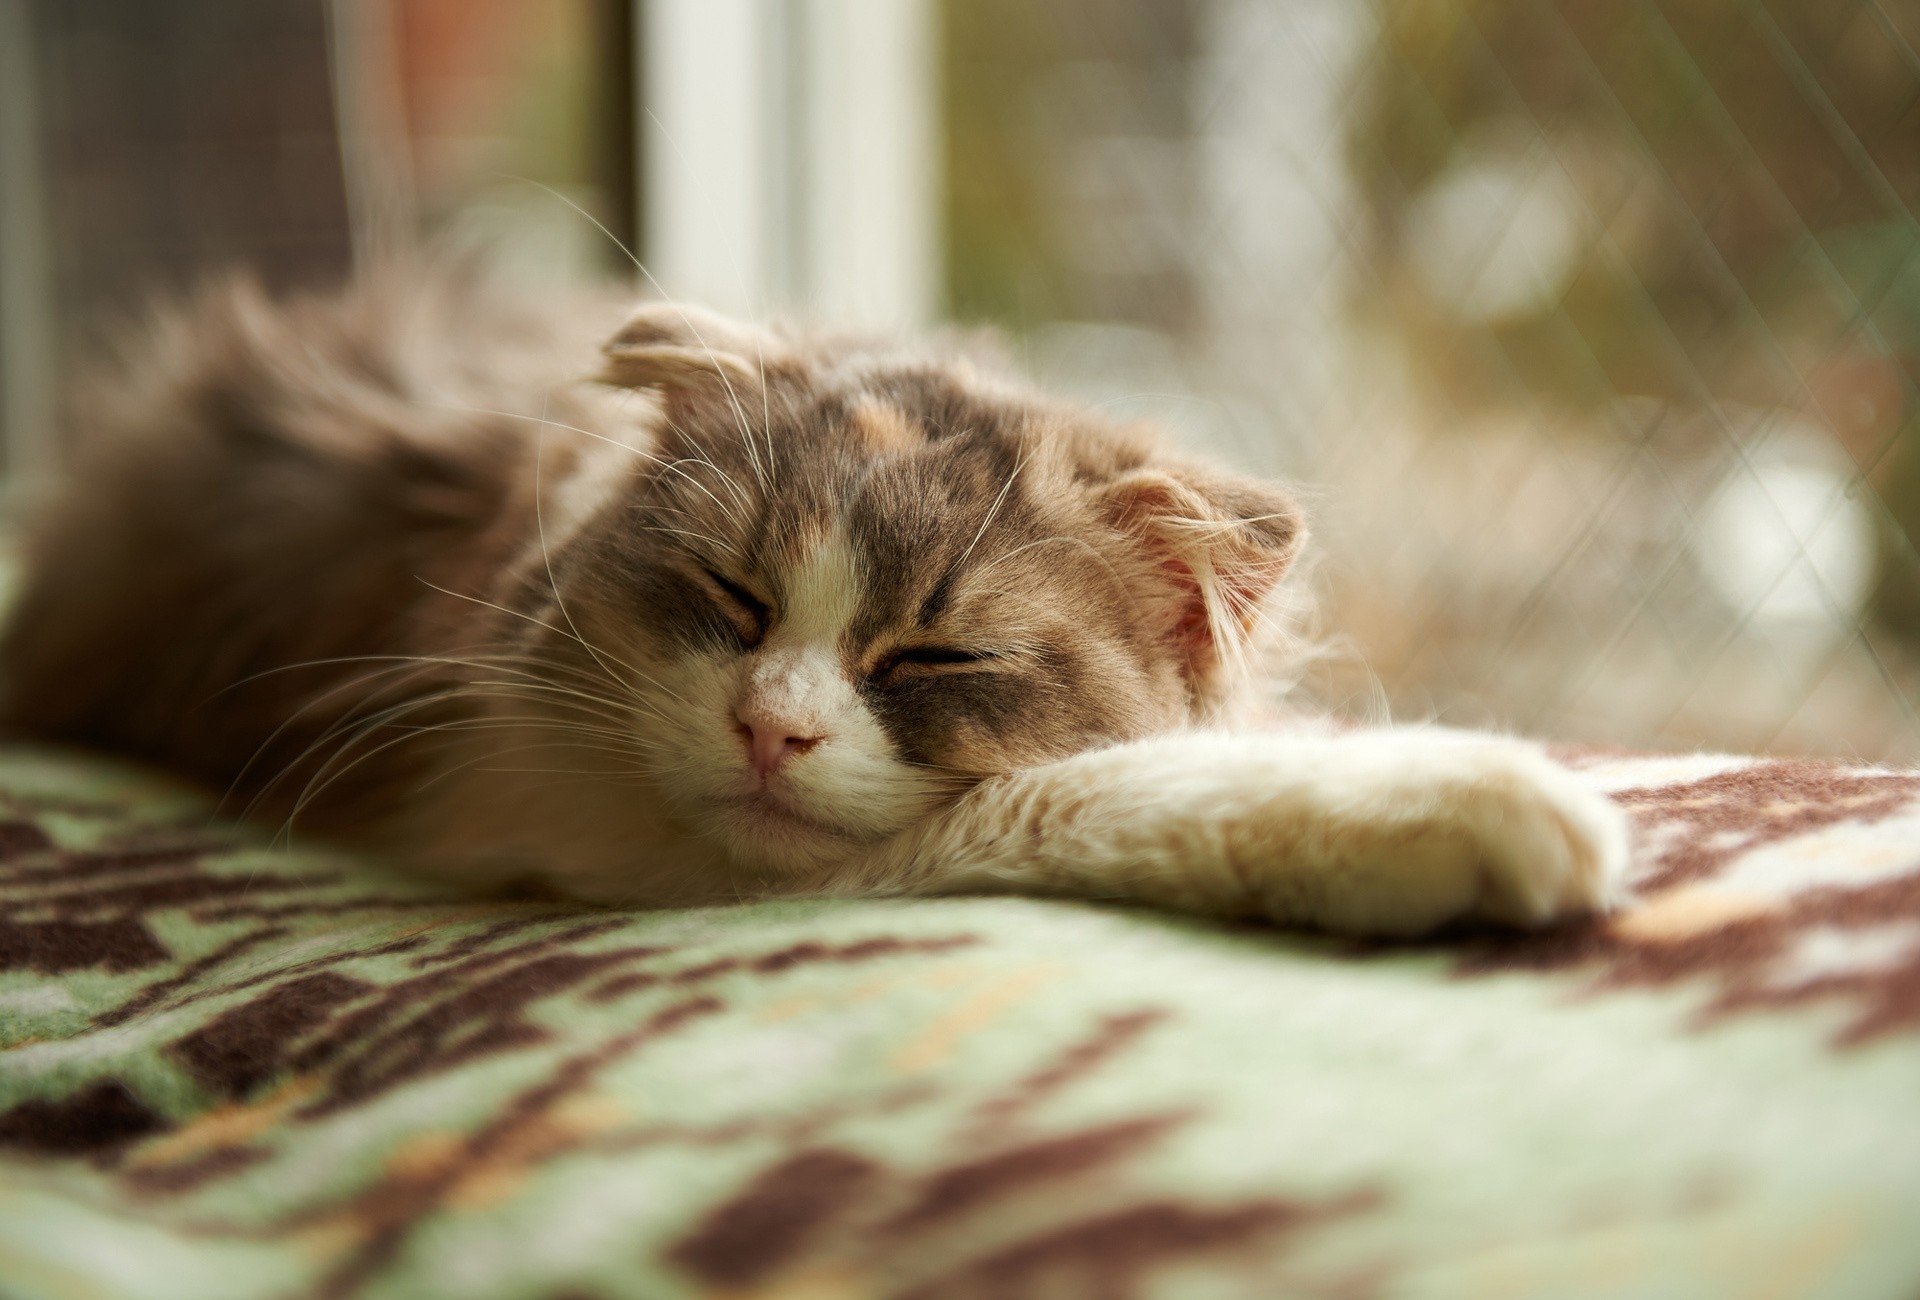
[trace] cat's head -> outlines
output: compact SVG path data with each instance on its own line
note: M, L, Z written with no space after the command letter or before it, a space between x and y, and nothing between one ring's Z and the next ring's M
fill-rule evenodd
M968 366L840 342L768 334L693 310L658 305L640 311L607 347L606 383L654 393L660 410L653 446L553 555L545 647L625 701L650 779L685 822L740 861L782 871L821 866L902 830L984 778L1210 718L1231 694L1264 603L1304 537L1298 510L1281 490L1168 457L1150 435L976 376Z

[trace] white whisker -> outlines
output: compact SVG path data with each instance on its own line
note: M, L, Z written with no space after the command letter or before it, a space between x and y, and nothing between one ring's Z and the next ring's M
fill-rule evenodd
M957 570L964 566L1002 507L1020 473L1033 453L1030 448L1017 462L986 514L972 539L952 568Z

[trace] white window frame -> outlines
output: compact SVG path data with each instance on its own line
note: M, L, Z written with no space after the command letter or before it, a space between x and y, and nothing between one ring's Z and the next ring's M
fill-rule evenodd
M932 0L636 0L639 49L637 120L646 263L661 292L744 315L795 314L837 326L870 329L912 328L932 320L938 307L937 75Z

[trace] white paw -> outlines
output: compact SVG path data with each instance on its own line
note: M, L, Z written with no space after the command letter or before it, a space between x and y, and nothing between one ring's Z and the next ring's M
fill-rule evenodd
M1323 808L1334 813L1311 843L1314 870L1303 880L1290 880L1291 872L1275 870L1268 902L1276 919L1307 919L1342 933L1415 935L1456 920L1481 920L1529 928L1605 911L1621 901L1630 845L1626 819L1620 809L1528 743L1497 737L1432 730L1405 730L1344 738L1341 757L1322 777ZM1302 897L1299 886L1308 884L1312 897Z
M1479 771L1446 796L1458 825L1476 843L1481 891L1472 916L1519 926L1537 926L1612 909L1623 900L1630 845L1627 818L1618 806L1528 745L1491 750L1478 763Z

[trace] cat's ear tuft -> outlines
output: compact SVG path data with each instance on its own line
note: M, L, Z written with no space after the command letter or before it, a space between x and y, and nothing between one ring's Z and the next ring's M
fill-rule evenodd
M1207 674L1237 660L1259 620L1262 603L1289 569L1306 534L1303 516L1293 499L1277 486L1199 470L1151 468L1128 472L1101 487L1098 498L1112 524L1144 543L1182 600L1169 632L1185 652L1196 674Z
M758 386L768 366L786 359L788 349L770 334L698 307L652 302L642 306L602 348L605 359L599 381L619 387L675 390L717 380L733 388Z

